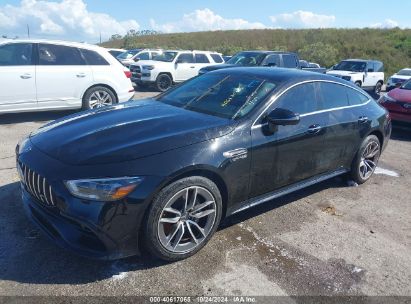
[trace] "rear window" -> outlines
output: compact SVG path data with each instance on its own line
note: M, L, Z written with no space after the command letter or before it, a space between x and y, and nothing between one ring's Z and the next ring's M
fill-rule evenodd
M109 65L109 64L101 55L94 51L84 49L80 49L80 50L88 65Z
M355 90L350 88L346 88L347 95L348 97L348 101L350 105L359 105L364 103L368 101L369 99L367 96Z
M319 87L319 92L322 102L322 106L321 110L331 109L336 108L347 106L349 105L348 98L345 86L332 83L320 82L322 83L318 83Z
M220 63L224 62L223 58L219 55L217 54L210 54L210 55L214 61L216 63Z

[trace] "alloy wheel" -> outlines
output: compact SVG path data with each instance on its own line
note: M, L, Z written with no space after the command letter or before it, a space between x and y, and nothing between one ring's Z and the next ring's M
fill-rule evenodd
M365 180L366 180L372 175L376 168L379 156L380 148L378 143L374 141L370 141L367 145L363 152L359 166L359 173L361 177Z
M159 218L158 225L158 237L162 246L167 250L173 253L182 254L192 251L204 241L210 233L215 223L216 217L216 204L215 199L211 193L205 188L197 186L191 186L177 192L165 205Z
M159 80L158 81L158 86L161 91L165 91L169 89L171 85L171 83L170 79L166 76L160 76Z
M94 109L95 108L99 108L104 106L108 106L113 104L113 100L111 96L108 92L102 90L98 90L91 94L89 100L90 108Z

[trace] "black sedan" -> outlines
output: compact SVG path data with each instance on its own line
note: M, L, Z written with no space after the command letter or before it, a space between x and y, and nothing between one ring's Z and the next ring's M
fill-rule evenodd
M191 256L204 246L216 230L222 218L338 175L346 174L359 184L366 182L375 170L380 154L387 145L391 130L391 124L387 112L366 93L352 84L331 76L288 69L252 68L238 68L214 71L190 80L155 98L121 104L80 113L52 122L33 133L16 147L18 169L21 180L23 202L29 216L49 237L62 246L89 257L113 259L138 254L142 248L163 260L178 260Z

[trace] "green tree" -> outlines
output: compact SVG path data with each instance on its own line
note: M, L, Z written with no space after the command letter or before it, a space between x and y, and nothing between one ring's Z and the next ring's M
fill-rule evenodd
M312 62L318 63L322 66L329 67L335 64L338 59L338 50L329 44L321 42L310 44L305 46L299 50L299 54L302 59Z

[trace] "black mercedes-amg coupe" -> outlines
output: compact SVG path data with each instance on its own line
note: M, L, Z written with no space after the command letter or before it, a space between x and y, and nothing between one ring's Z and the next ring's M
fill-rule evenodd
M138 254L142 248L160 258L169 261L183 259L194 254L204 246L216 230L222 218L338 175L346 174L360 185L368 180L375 170L380 154L386 146L391 132L391 124L387 111L363 91L349 82L330 76L288 69L256 68L238 68L214 71L192 79L155 98L119 104L75 114L47 124L20 142L16 149L24 205L30 217L49 237L62 246L89 257L112 259Z

